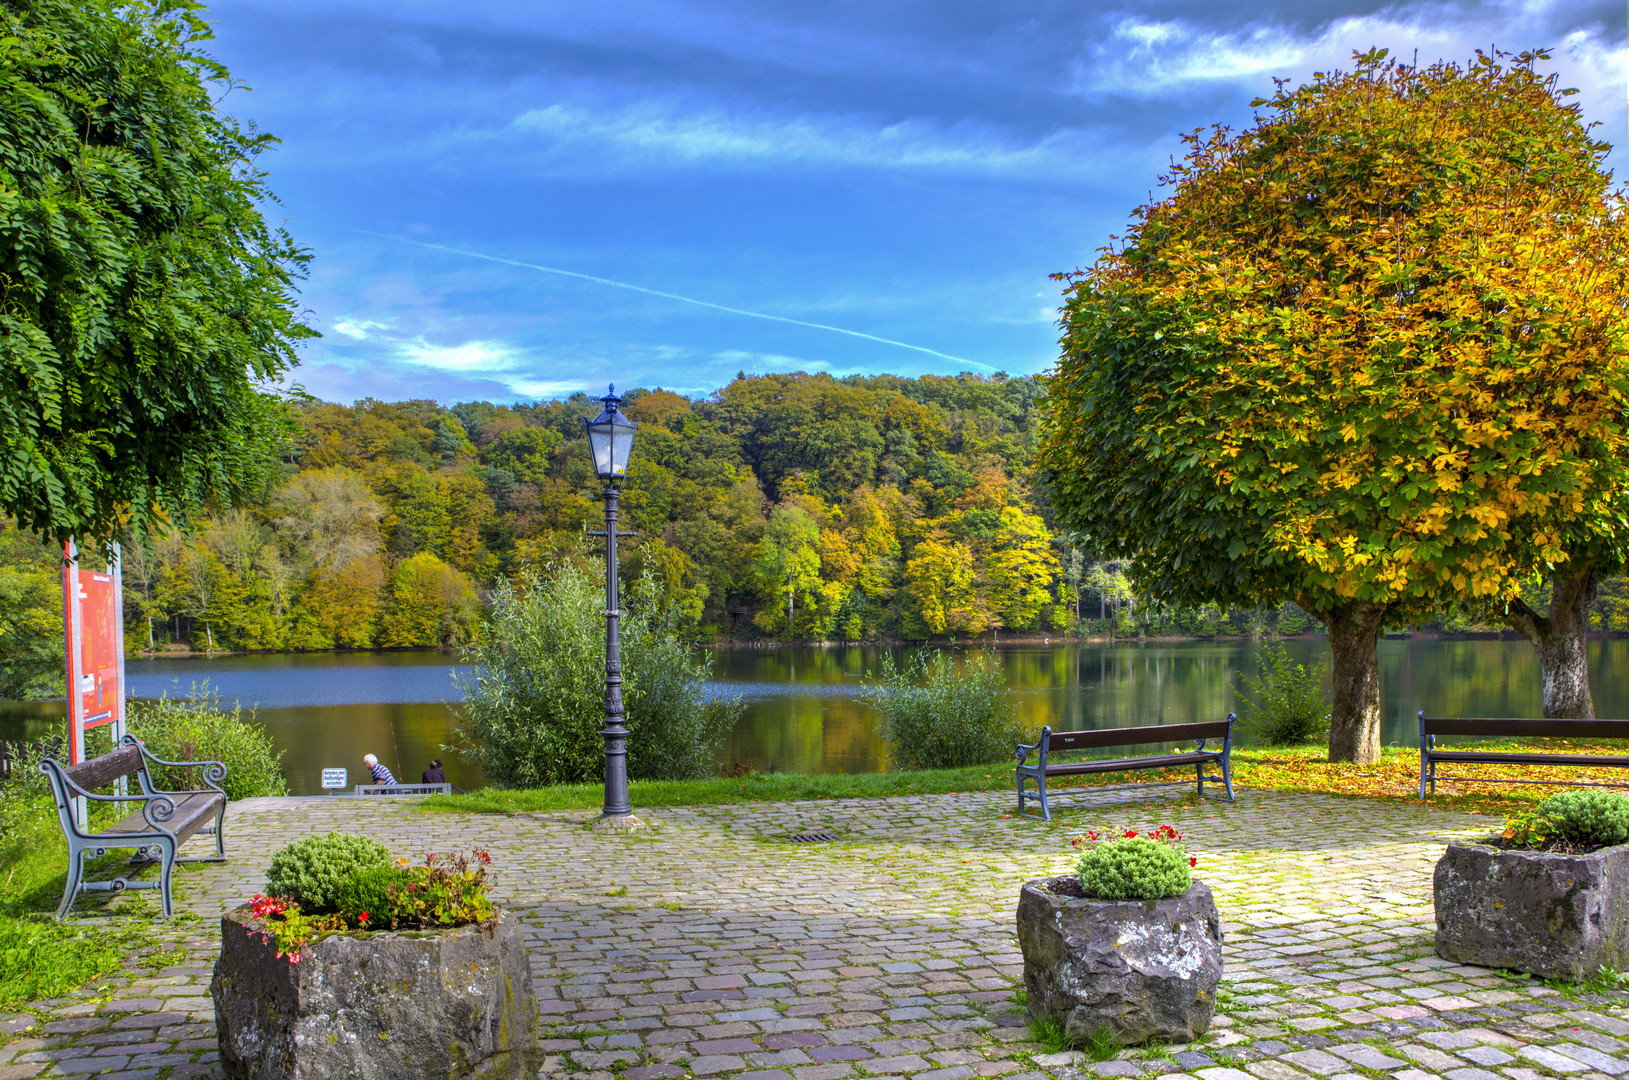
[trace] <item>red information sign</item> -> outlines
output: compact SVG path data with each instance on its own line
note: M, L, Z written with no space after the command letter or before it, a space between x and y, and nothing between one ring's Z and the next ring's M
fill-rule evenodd
M106 724L115 724L115 740L123 734L123 651L122 596L116 559L112 574L78 569L74 547L65 544L64 585L65 649L71 760L76 763L84 759L84 731Z

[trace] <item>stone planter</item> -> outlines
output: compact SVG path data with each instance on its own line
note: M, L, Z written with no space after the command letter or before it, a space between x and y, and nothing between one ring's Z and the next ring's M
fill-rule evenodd
M222 948L212 981L221 1065L228 1076L250 1080L312 1080L331 1077L362 1078L477 1077L486 1080L534 1078L543 1058L537 1047L537 1017L528 958L515 916L502 911L492 923L436 931L333 935L310 943L297 964L275 956L275 944L262 941L261 922L244 906L222 917Z
M1434 951L1443 958L1458 962L1580 982L1596 973L1602 964L1629 968L1629 846L1614 846L1579 856L1515 849L1506 851L1487 842L1452 841L1434 871L1434 898L1437 926Z
M1123 1044L1138 1044L1152 1038L1189 1043L1210 1028L1216 1005L1215 991L1223 968L1219 917L1210 888L1197 880L1180 896L1152 901L1109 901L1080 898L1077 878L1070 876L1026 882L1022 888L1016 918L1030 1015L1055 1017L1070 1038L1081 1041L1105 1029Z

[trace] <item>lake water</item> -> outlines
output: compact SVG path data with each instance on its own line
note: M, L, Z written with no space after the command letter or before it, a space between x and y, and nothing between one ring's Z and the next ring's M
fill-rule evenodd
M480 772L456 753L441 750L456 726L457 675L469 673L451 653L397 652L132 659L127 665L131 690L137 697L186 696L196 688L255 709L280 751L293 793L318 793L322 767L344 766L358 783L363 753L374 752L403 780L416 780L431 756L444 758L450 780L466 788L481 784ZM1255 672L1261 643L1226 641L1011 646L998 649L1024 721L1061 730L1219 719L1236 707L1236 672ZM876 669L884 650L870 647L713 649L714 693L742 695L748 712L725 746L721 767L743 764L765 771L854 772L879 770L887 763L872 711L860 697L861 675ZM1446 715L1537 715L1540 700L1538 666L1532 647L1521 641L1382 641L1380 645L1385 741L1411 744L1415 709ZM1591 675L1597 714L1629 718L1629 639L1590 642ZM0 737L43 733L60 722L62 704L41 702L11 709L0 721ZM1324 641L1288 641L1293 657L1306 662L1328 654Z

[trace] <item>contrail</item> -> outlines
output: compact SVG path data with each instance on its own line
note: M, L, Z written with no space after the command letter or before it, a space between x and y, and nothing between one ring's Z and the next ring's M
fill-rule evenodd
M995 373L997 368L926 347L840 327L771 314L736 308L707 301L584 273L483 254L439 244L424 242L362 229L349 229L353 232L438 251L587 281L742 316L822 330L914 351Z

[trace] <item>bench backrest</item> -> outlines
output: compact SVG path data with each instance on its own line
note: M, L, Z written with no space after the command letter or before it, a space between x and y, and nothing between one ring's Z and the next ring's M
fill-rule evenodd
M134 745L124 745L108 753L71 766L63 767L63 773L79 787L92 791L110 784L119 777L134 775L142 770L144 763L140 749Z
M1512 718L1457 718L1427 717L1420 713L1421 736L1465 736L1629 739L1629 720L1599 720Z
M1110 728L1073 732L1051 732L1047 746L1049 754L1088 749L1162 743L1200 739L1225 739L1229 736L1232 724L1230 719L1221 721L1121 728Z

